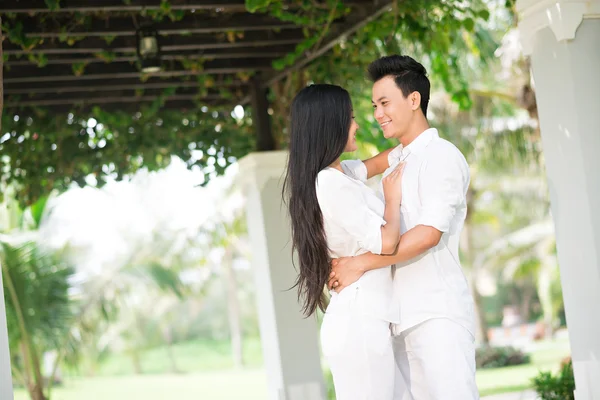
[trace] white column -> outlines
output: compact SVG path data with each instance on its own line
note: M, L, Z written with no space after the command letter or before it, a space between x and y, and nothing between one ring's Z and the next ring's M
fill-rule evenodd
M8 336L6 319L3 287L2 274L2 268L0 264L0 400L12 400L13 398L12 377L11 372L9 351L8 342Z
M251 153L239 161L240 181L244 186L247 200L247 214L248 228L252 250L252 266L255 276L262 347L269 388L269 400L325 400L325 393L320 358L317 323L315 317L303 318L297 299L296 288L289 290L294 284L297 274L292 262L291 249L290 228L286 210L282 200L282 185L287 156L287 152L281 151Z
M576 384L576 400L600 399L600 0L577 1L561 0L517 0L517 6L521 15L519 28L524 51L531 57L546 168L557 242L557 248Z

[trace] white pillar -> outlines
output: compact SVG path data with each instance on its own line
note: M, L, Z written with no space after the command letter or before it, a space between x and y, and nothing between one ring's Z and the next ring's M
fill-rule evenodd
M2 268L0 264L0 400L12 400L13 398L12 377L11 372L9 351L8 342L8 336L6 319L3 287L2 274Z
M574 368L577 400L600 399L600 0L517 0L520 16L519 28L524 51L531 58L551 203L554 220L564 300Z
M303 318L297 299L296 288L289 290L294 284L297 274L292 262L291 249L290 228L286 210L282 202L282 185L287 156L287 151L271 151L250 154L239 161L240 181L245 186L248 228L252 250L252 266L255 276L261 339L268 382L269 400L325 400L325 393L320 358L317 323L315 317Z

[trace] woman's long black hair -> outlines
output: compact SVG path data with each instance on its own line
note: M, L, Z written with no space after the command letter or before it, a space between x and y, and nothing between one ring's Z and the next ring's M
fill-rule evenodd
M284 197L287 201L291 221L293 249L298 254L299 268L299 275L296 282L298 297L302 302L302 310L306 316L312 315L318 307L324 311L326 304L324 288L327 283L331 267L322 214L316 195L316 181L318 173L336 161L344 151L348 140L349 131L352 121L352 106L349 94L346 90L338 86L325 84L315 84L302 89L293 100L291 107L289 158L283 190Z

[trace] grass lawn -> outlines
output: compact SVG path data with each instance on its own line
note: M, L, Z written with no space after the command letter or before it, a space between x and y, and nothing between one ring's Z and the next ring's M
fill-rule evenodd
M223 341L195 340L190 342L178 343L172 347L178 370L187 373L233 369L234 366L229 342ZM145 350L141 355L142 373L147 374L153 374L170 373L167 350L163 347ZM102 376L121 376L134 374L132 359L125 354L117 354L109 357L100 367L98 374ZM246 338L243 346L245 366L257 369L262 368L262 350L259 338Z
M259 339L246 341L244 353L249 366L242 370L233 370L228 345L224 343L197 341L179 344L174 347L178 368L185 372L181 374L168 374L167 352L163 349L154 349L146 351L142 356L143 375L133 375L132 361L123 355L113 356L104 363L97 377L87 378L74 376L66 378L66 385L53 391L52 400L131 400L135 399L154 400L261 400L267 399L267 385L265 373L262 367L262 359ZM532 362L526 365L477 371L478 386L482 396L512 391L524 390L529 387L531 378L538 374L539 370L556 370L561 360L570 353L568 339L560 339L556 341L537 343L531 351ZM19 388L15 393L15 400L28 400L27 393Z
M267 396L266 378L263 370L244 370L242 371L229 371L207 372L174 375L164 374L115 377L73 378L67 381L66 385L53 391L51 400L265 400ZM15 390L15 400L28 400L28 396L24 390Z
M517 391L524 390L531 387L531 379L538 374L540 370L545 371L549 370L556 371L562 359L571 354L569 342L567 338L557 339L558 340L538 343L535 344L535 348L530 352L531 356L531 364L500 368L480 370L477 371L477 379L478 387L482 396L513 391Z

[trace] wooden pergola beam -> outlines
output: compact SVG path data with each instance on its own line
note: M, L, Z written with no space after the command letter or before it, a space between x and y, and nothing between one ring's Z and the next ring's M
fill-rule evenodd
M245 59L241 60L221 60L207 61L196 69L187 69L182 66L176 65L169 66L165 65L162 72L142 74L135 65L125 64L93 64L85 66L82 75L76 75L71 69L58 65L51 65L40 68L36 66L25 66L5 71L4 82L9 83L17 83L51 81L61 81L84 80L102 79L114 77L130 77L135 75L156 76L166 77L171 76L201 75L211 73L233 73L241 71L264 71L272 69L271 64L268 60L256 59Z
M161 0L130 0L127 5L121 0L69 0L67 4L57 9L50 10L44 0L13 0L7 4L3 4L0 8L0 13L25 13L29 14L36 13L69 13L78 12L82 13L111 12L141 12L145 10L160 10ZM207 10L242 11L246 10L244 0L171 0L171 10Z
M305 39L300 29L285 30L278 33L258 31L245 33L242 38L236 38L230 42L228 35L224 34L213 35L209 34L202 34L186 36L168 36L159 38L160 49L162 53L198 50L244 48L287 45L299 43ZM109 44L103 39L96 37L88 37L71 45L54 41L47 41L31 49L24 49L14 44L5 42L5 55L18 55L41 54L49 55L60 54L95 54L104 52L119 53L136 53L136 37L122 36L116 38Z
M106 13L117 12L133 12L138 13L147 10L161 10L161 0L129 0L126 5L123 0L70 0L59 8L54 10L50 10L44 0L11 0L11 4L2 4L0 7L0 13L34 14L39 13L95 13L102 12ZM209 10L221 12L246 12L245 0L170 0L170 10L204 11ZM348 6L357 5L365 5L373 4L374 0L348 0L343 3ZM293 0L289 0L289 8L294 9L299 7L298 2Z
M271 60L283 57L295 48L289 45L287 46L279 46L269 47L264 50L248 51L244 48L238 49L219 49L228 51L215 51L198 53L198 51L188 52L181 52L177 54L165 54L160 58L165 61L172 61L195 60L205 59L209 60L232 59L267 59ZM75 57L60 54L48 57L45 61L45 65L69 65L79 63L89 64L96 63L100 63L104 64L111 63L130 63L138 60L137 56L131 55L116 56L108 61L97 56L93 57L86 56L80 57ZM3 64L9 68L22 66L37 65L35 60L25 59L10 59Z
M28 95L51 94L58 95L66 93L82 93L97 92L117 90L145 90L175 88L185 87L186 88L195 88L202 87L203 83L192 80L188 81L180 81L149 83L138 83L126 84L108 85L104 84L98 85L65 86L41 87L36 87L19 85L14 88L9 88L4 90L5 95ZM244 88L249 84L241 81L235 81L231 83L219 83L219 87L232 88Z
M151 74L146 74L139 72L134 72L110 74L100 74L76 76L74 75L50 76L32 76L17 78L4 79L4 83L21 83L44 82L53 82L60 81L65 82L116 79L137 78L141 79L149 75L157 77L178 77L202 75L221 74L235 74L241 72L249 72L265 70L271 70L270 67L257 68L239 67L214 68L195 71L186 70L168 71L163 71Z
M58 81L39 82L27 83L9 83L4 85L5 91L10 90L11 94L38 93L52 93L73 92L96 91L104 87L120 87L136 89L138 85L146 86L149 85L159 88L187 86L193 86L201 84L191 76L175 77L158 77L150 76L147 80L141 81L138 77L128 78L105 79L100 82L79 81L71 82L66 86L64 82ZM213 77L212 81L216 87L230 87L245 86L248 84L239 79L233 79L228 75L218 75Z
M267 90L261 86L260 81L256 80L252 80L250 87L251 106L253 111L253 124L256 128L257 141L256 146L256 151L270 151L276 149L276 142L272 132L270 117L268 113L269 104L267 94Z
M358 8L354 14L361 14L354 17L355 22L346 26L333 26L323 45L317 50L312 52L307 56L295 63L294 65L264 81L262 86L267 87L280 80L292 72L304 67L330 50L338 43L351 35L370 22L378 18L385 13L390 11L391 6L394 0L379 0L374 2L377 7L365 8Z
M127 99L126 101L100 104L96 103L61 104L45 105L42 107L54 113L81 112L90 112L95 106L101 106L102 111L116 111L135 112L140 110L140 105L149 103L156 100L157 97L143 99ZM203 106L207 107L228 105L231 101L224 99L202 99L198 100L188 99L166 98L164 101L164 108L182 110L180 111L193 110L197 110ZM31 104L27 105L19 104L4 108L12 113L21 114L26 114L32 110L40 107L39 105Z
M113 103L123 103L146 102L157 100L162 96L160 93L154 94L146 94L138 96L133 93L123 94L115 93L111 96L85 97L48 98L16 100L12 100L8 99L6 103L6 108L42 106L57 106L74 104L89 105L93 105ZM202 97L197 94L175 94L167 96L163 96L166 99L173 100L205 101L222 99L222 96L215 94L209 94Z
M116 86L96 86L97 89L92 91L85 91L81 90L77 91L59 92L36 92L14 93L6 93L6 97L8 101L29 100L36 100L63 99L67 98L76 101L94 98L111 97L129 97L153 95L163 95L165 89L174 89L174 94L180 94L199 95L201 87L208 94L217 96L221 96L221 89L227 89L233 94L249 93L249 84L245 85L236 85L212 87L206 87L200 83L196 82L189 82L189 85L169 86L157 84L130 86L126 87Z
M7 108L23 107L46 106L77 105L90 105L120 103L125 103L148 102L155 101L161 97L157 95L155 96L144 96L122 97L121 96L113 97L95 98L83 100L65 99L30 100L25 100L5 103ZM176 95L165 97L165 99L176 100L196 100L199 96L191 95ZM213 96L205 99L209 100L218 98Z
M34 38L104 37L136 36L137 26L143 25L147 21L161 36L229 32L243 32L269 30L300 29L297 25L265 15L257 15L246 13L219 13L215 17L203 15L191 14L176 22L154 22L150 19L145 19L139 16L134 19L133 17L113 16L101 18L97 17L83 25L64 32L64 26L68 26L70 20L66 14L62 18L46 19L39 17L30 17L21 19L26 37Z

